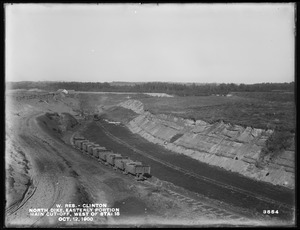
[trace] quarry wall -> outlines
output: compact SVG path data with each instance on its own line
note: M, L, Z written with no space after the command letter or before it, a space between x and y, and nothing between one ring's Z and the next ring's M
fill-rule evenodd
M144 111L142 102L135 100L129 100L119 104L121 107L132 110L139 114L136 118L127 123L127 127L134 133L136 133L145 138L149 141L163 146L168 149L177 153L185 155L202 162L244 175L253 179L291 188L295 187L294 159L295 155L295 151L286 151L272 159L267 159L260 163L260 153L267 140L273 132L273 130L265 130L225 123L222 121L211 124L201 120L194 121L164 114L154 115L149 112Z

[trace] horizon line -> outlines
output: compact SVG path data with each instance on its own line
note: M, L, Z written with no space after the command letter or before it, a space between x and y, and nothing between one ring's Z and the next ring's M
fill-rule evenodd
M243 84L247 85L258 84L280 84L289 83L293 83L296 81L284 82L265 82L247 83L243 83L227 82L229 83L221 82L205 82L207 83L201 82L182 82L162 81L109 81L111 82L106 81L100 82L102 81L84 81L86 82L78 81L55 81L47 80L37 81L29 80L26 80L22 81L6 81L6 83L12 83L31 82L35 82L54 83L137 83L141 84L152 83L158 83L177 84L221 84L234 84L238 85Z

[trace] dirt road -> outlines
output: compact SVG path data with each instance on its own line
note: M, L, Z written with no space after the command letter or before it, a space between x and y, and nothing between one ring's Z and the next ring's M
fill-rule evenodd
M23 196L22 199L6 208L6 226L16 226L20 227L35 226L43 226L47 227L52 226L106 224L114 223L113 217L105 217L93 218L93 222L59 222L57 216L31 216L28 209L47 209L56 208L56 205L74 204L78 205L95 203L106 204L111 208L117 200L118 202L135 196L128 188L128 185L134 185L134 180L133 183L126 178L120 178L118 174L111 170L106 168L88 156L84 156L79 152L59 139L54 137L47 130L41 127L36 118L42 115L42 111L35 109L14 121L14 135L10 135L13 143L21 149L30 165L29 173L31 182L26 184L28 187ZM113 186L108 183L113 177L115 184ZM142 202L143 209L148 206Z
M32 216L28 219L28 210L31 208L52 208L56 203L60 203L62 201L70 201L76 185L75 180L73 180L69 169L66 164L62 163L61 158L57 155L53 153L53 148L48 144L54 141L39 131L35 118L39 115L41 115L41 112L36 112L22 120L14 140L22 149L32 166L31 171L31 179L32 183L29 187L28 191L19 205L9 212L6 222L13 225L29 225L40 224L41 220L44 224L55 221L53 218L42 218Z

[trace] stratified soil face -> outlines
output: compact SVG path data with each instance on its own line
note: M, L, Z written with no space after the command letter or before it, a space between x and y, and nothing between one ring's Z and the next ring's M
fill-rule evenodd
M260 154L267 140L272 135L273 130L266 130L249 127L244 127L232 124L227 124L222 121L212 124L206 122L201 120L196 121L169 116L163 114L159 115L155 115L144 111L142 103L136 100L129 100L120 104L120 106L133 111L140 115L131 120L127 125L132 132L137 134L154 143L159 144L172 151L186 155L201 162L220 167L229 171L233 171L256 180L265 182L293 189L295 188L295 152L288 150L273 158L268 158L261 162ZM259 163L261 167L257 167Z
M70 226L85 227L134 226L203 226L240 225L249 226L256 225L271 226L290 225L294 223L293 217L286 215L267 215L259 211L235 206L212 196L202 194L170 179L176 175L182 180L191 176L184 175L178 166L169 170L164 178L157 173L160 169L165 170L167 160L156 157L151 170L155 172L147 180L137 181L134 176L126 175L74 147L73 138L79 135L104 147L111 147L111 151L127 152L131 157L148 154L147 149L135 143L126 142L114 132L114 127L119 125L131 135L136 135L147 143L169 151L175 154L192 145L196 146L193 155L188 150L186 155L196 163L195 158L210 165L213 160L198 156L199 147L215 141L219 137L201 139L199 127L183 126L177 122L173 123L162 117L155 117L144 112L139 102L128 102L126 96L116 98L112 95L104 95L92 102L84 101L77 94L69 95L44 92L22 91L7 91L6 96L5 176L6 194L5 227L66 227ZM252 143L249 147L253 153L255 144L259 149L262 131L245 129L235 136L236 144ZM113 122L101 117L99 121L94 121L93 113L119 117L118 110L120 104L125 109L122 118ZM205 124L207 133L217 132L218 126L222 135L233 135L230 131L223 133L225 124L212 126ZM221 154L221 149L211 143L210 149ZM224 154L230 153L236 157L237 153L228 148ZM283 178L288 181L289 186L292 182L287 175ZM194 183L202 183L200 176ZM167 129L161 130L162 122ZM273 177L272 171L268 170L271 179ZM267 139L269 130L263 134ZM249 141L249 132L254 138ZM93 127L97 132L92 134ZM103 138L96 138L101 134ZM202 141L203 145L197 145Z

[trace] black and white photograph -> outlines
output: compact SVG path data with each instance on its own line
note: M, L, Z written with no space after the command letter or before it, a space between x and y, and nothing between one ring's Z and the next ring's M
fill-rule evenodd
M296 227L296 164L295 159L296 107L295 92L296 3L49 3L4 3L4 104L5 111L4 178L4 228L107 228L232 227Z

